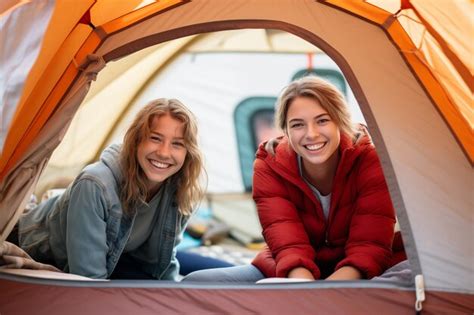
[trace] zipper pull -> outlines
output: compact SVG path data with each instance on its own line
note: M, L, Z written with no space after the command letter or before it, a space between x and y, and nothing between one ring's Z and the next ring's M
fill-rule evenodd
M419 274L415 276L416 299L415 306L415 310L417 311L417 315L422 309L422 302L425 301L424 282L424 280L423 275Z

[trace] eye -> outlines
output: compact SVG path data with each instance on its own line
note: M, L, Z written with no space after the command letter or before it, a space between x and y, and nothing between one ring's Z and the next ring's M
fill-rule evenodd
M179 141L174 141L176 142L172 142L172 145L179 148L184 148L185 146L185 144L184 143Z
M325 117L325 118L318 119L317 122L319 125L323 125L329 122L330 120L330 119Z
M290 125L290 128L295 129L303 127L305 125L302 123L294 123Z
M150 138L152 141L157 142L161 142L161 137L155 135L151 135Z

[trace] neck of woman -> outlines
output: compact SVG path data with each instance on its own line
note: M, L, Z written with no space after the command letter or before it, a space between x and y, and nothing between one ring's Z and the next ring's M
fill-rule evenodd
M316 165L312 164L307 161L303 159L303 175L307 181L309 181L321 194L325 196L330 194L332 190L333 181L336 173L340 157L339 150L336 150L324 163Z
M148 189L145 202L146 201L148 203L150 202L159 190L161 186L162 183L156 183L150 184L149 182L148 187Z

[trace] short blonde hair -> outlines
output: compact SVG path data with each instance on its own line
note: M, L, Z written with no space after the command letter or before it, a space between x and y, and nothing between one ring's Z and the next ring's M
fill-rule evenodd
M306 97L314 100L327 111L329 115L335 122L338 127L345 133L351 137L356 134L348 107L342 94L334 85L322 79L315 76L306 76L292 82L283 90L276 103L275 124L286 133L287 114L289 107L295 98L300 97Z
M121 199L124 209L128 213L140 203L146 200L147 195L146 183L147 179L145 174L139 164L137 156L138 144L150 135L151 132L150 127L155 116L160 116L168 114L172 117L184 123L184 140L187 151L184 163L181 169L169 179L174 178L177 180L177 193L176 200L178 204L179 211L185 215L190 215L194 209L203 197L204 191L200 183L200 175L205 173L203 163L203 159L197 141L197 124L195 116L179 101L175 99L165 99L163 98L152 101L139 111L125 135L121 153L121 165L124 178L121 194Z

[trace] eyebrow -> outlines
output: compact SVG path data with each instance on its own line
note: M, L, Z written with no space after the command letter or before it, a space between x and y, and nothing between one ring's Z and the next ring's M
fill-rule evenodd
M323 113L319 115L318 115L312 119L318 119L326 115L329 116L329 114L327 113ZM295 119L291 119L289 122L289 123L297 121L303 121L303 119L299 118L293 118Z
M164 137L164 135L160 133L153 131L151 131L150 134L153 135L157 135L163 137ZM183 137L173 137L174 140L183 140L184 142L185 138Z

